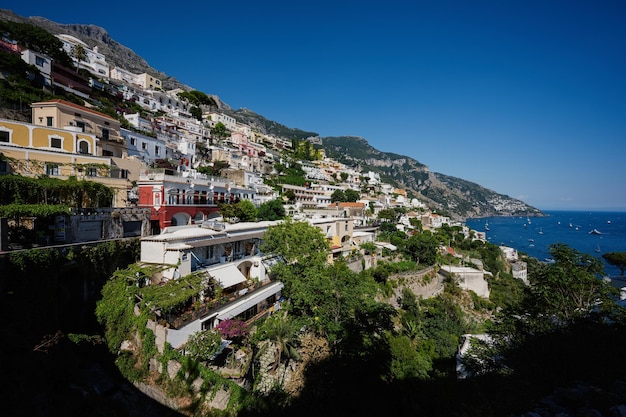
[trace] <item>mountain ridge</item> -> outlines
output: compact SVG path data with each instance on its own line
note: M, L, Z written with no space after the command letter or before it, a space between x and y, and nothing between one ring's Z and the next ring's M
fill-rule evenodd
M469 181L439 173L434 173L429 170L428 166L411 157L391 152L383 152L371 146L365 138L353 136L320 137L327 156L352 167L357 167L364 171L378 172L382 180L400 188L405 188L430 206L456 219L509 215L544 215L541 211L521 201L488 189ZM85 42L90 48L97 47L99 52L105 55L109 63L136 73L147 73L161 79L165 89L181 88L185 90L194 89L176 79L150 66L146 60L129 48L112 39L105 28L89 24L60 24L40 16L22 17L7 9L0 9L0 19L32 24L42 28L53 34L68 34ZM214 99L219 110L263 133L291 139L303 140L312 137L318 137L317 133L289 127L268 119L247 108L233 109L216 95L205 93Z

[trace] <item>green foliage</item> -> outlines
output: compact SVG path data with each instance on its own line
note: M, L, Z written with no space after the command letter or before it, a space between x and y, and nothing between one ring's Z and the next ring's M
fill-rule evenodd
M99 335L90 335L82 334L68 333L68 339L76 344L90 344L94 345L97 344L104 343L104 339Z
M496 277L488 278L490 293L489 300L497 307L509 310L517 306L522 301L526 287L522 280L514 278L509 274L503 273L499 273Z
M319 151L315 149L311 142L307 140L292 139L292 147L294 151L294 158L298 160L305 160L310 161L317 160L321 159L321 155Z
M123 341L130 338L131 334L136 328L135 316L133 311L134 305L134 301L138 288L134 285L133 278L135 272L138 272L136 267L132 267L128 269L116 271L112 278L102 287L102 299L96 303L96 317L100 323L104 326L107 344L111 353L117 353ZM122 361L122 365L126 363L122 357L118 355L118 361Z
M19 270L30 274L39 273L58 267L59 264L63 262L63 257L57 249L32 249L16 252L11 252L9 256L11 264Z
M229 167L229 162L221 160L217 160L213 161L211 166L202 166L198 167L198 172L213 176L222 176L221 171Z
M221 338L219 334L211 330L207 330L205 331L197 332L190 336L185 346L185 350L188 356L196 361L200 362L208 360L218 349L221 345Z
M415 234L405 240L402 249L411 259L417 263L422 263L426 265L432 265L436 264L439 242L434 235L428 231Z
M211 136L216 138L219 139L217 140L226 138L228 135L228 131L225 125L221 122L217 122L215 126L211 129Z
M386 208L388 209L383 209L379 211L378 216L379 219L383 220L387 220L391 222L393 222L397 221L399 215L395 209L391 208Z
M201 274L192 274L175 280L171 280L161 285L152 285L142 288L141 293L144 305L152 309L159 309L166 314L179 311L186 307L190 304L193 297L198 295L204 287L202 283L203 278Z
M283 359L301 360L300 356L297 350L298 342L298 333L303 323L282 312L268 317L259 327L255 336L256 341L269 340L273 342L277 345L278 349L274 365L275 369Z
M275 199L262 203L259 207L257 211L258 221L272 221L284 219L286 214L285 209L281 200L279 199Z
M336 189L331 195L331 202L335 203L336 202L343 202L347 201L346 196L344 191L340 189Z
M366 254L375 254L377 251L377 246L372 242L365 242L360 244L360 248L364 250Z
M203 115L202 111L199 107L195 106L192 106L189 110L190 114L197 120L201 121L202 119L202 115Z
M419 303L421 307L418 316L423 324L424 337L433 342L433 351L437 358L453 358L457 349L461 335L467 332L467 326L465 320L465 315L453 297L444 295L423 300Z
M240 221L245 222L251 222L256 221L257 214L257 210L253 203L249 200L243 199L236 204L236 214Z
M626 269L626 252L610 252L602 255L606 262L613 266L615 266L620 269L620 274L623 276Z
M89 207L111 207L113 196L113 190L109 187L93 181L79 180L72 178L65 180L45 176L40 178L23 177L16 175L0 176L0 205L48 205L57 206L61 205L78 208Z
M288 220L283 223L269 227L264 236L264 241L261 246L261 252L282 256L289 263L297 262L303 268L307 268L312 267L319 268L325 265L327 253L329 249L328 243L321 230L307 222L296 222Z
M556 325L562 325L577 318L586 316L599 309L610 309L615 304L611 297L614 292L613 287L599 278L603 272L603 268L598 259L573 249L563 244L555 244L550 247L549 252L555 262L540 270L538 274L530 277L532 285L529 296L525 299L523 307L533 318L547 326Z
M239 221L246 222L256 221L257 214L257 210L253 203L248 200L244 199L236 203L222 203L218 204L220 213L225 220L238 219Z
M427 352L419 351L409 337L401 335L397 336L389 334L387 340L390 357L390 362L388 366L388 374L385 376L387 380L402 380L414 378L426 379L432 367L432 361Z
M0 21L0 33L3 38L15 40L21 45L25 47L45 54L49 56L57 62L69 68L73 67L72 61L68 54L64 51L62 42L52 34L41 28L27 23L21 23L10 21Z
M277 180L281 184L287 184L299 186L304 186L307 182L306 178L306 174L304 170L302 170L301 166L297 164L293 164L288 168L284 167L283 171L279 171L281 174ZM280 164L276 164L277 171L280 167Z
M74 261L78 263L83 271L88 271L90 276L94 277L99 280L103 280L112 276L115 271L137 261L140 256L140 243L139 239L134 239L130 240L119 240L103 242L95 246L84 246L74 257Z
M347 202L355 202L360 199L360 194L358 191L351 189L347 189L345 192L345 197Z
M197 107L202 105L211 106L217 107L217 104L214 99L203 92L197 90L188 91L190 92L185 91L178 93L178 97L189 100L188 102Z

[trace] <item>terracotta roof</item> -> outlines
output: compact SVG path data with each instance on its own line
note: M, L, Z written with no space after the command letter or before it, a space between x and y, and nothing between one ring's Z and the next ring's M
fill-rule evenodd
M60 104L65 106L74 108L84 112L88 112L102 117L117 121L118 120L108 115L89 108L84 106L79 105L74 103L59 99L50 100L49 101L32 103L30 107L36 107L37 105L48 104Z
M337 207L337 206L346 208L351 207L356 208L360 208L364 207L364 203L352 202L338 202L330 204L329 207Z

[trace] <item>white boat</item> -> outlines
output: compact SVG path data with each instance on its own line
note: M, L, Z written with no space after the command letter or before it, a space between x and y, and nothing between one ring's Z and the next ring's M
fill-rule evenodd
M542 235L543 233L542 228L540 228L539 233L540 234Z
M594 228L594 229L589 232L589 234L598 235L602 234L601 233L601 232Z
M599 244L598 244L596 249L595 250L596 253L600 253L601 251Z

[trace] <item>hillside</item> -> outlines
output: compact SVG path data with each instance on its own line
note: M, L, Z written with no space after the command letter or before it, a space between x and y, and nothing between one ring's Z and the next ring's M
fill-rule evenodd
M321 139L328 156L352 167L359 167L363 172L372 171L380 174L381 180L389 182L412 191L421 199L450 215L457 216L463 218L476 217L518 215L542 215L541 211L518 200L498 193L466 180L438 173L431 172L427 166L410 157L393 153L383 152L372 147L365 139L358 137L327 137Z
M357 167L366 172L371 170L380 174L382 180L406 189L429 205L453 217L461 219L471 217L479 217L499 215L542 215L539 210L511 197L494 192L472 182L438 173L431 172L426 165L410 157L388 152L382 152L370 146L366 139L357 137L344 136L322 138L322 144L328 156L352 167ZM94 25L76 24L60 24L41 17L22 17L6 9L0 9L0 19L30 24L40 27L53 34L68 34L81 40L92 48L97 46L99 52L105 55L108 63L136 73L147 73L162 79L165 89L182 88L188 90L194 89L183 84L175 78L152 68L146 61L132 50L112 39L105 29ZM219 110L252 127L255 131L289 139L303 139L319 136L315 133L285 126L245 108L234 110L217 96L207 93L216 101Z

